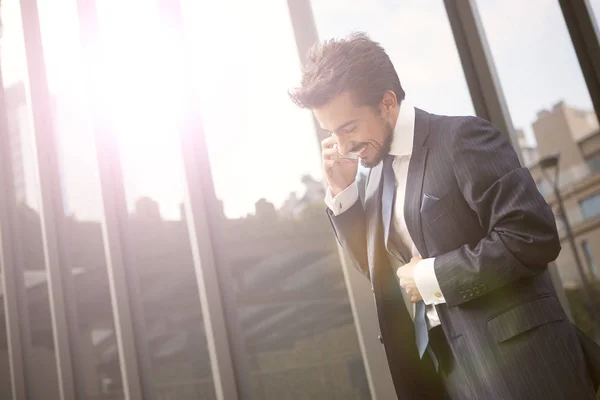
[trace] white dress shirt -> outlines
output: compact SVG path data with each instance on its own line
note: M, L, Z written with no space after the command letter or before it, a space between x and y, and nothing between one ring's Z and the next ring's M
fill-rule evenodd
M392 164L396 183L396 193L393 212L392 227L410 251L412 257L420 256L408 230L404 216L404 202L408 170L413 147L415 120L415 108L404 99L401 104L397 121L394 130L394 135L389 154L395 156ZM428 258L417 263L414 274L415 283L427 307L427 320L429 328L439 325L440 321L434 305L445 303L434 269L434 258ZM330 190L327 190L325 201L328 207L333 211L334 215L339 215L351 207L359 199L357 181L333 198ZM414 316L414 304L410 303L409 297L403 289L404 300L411 316ZM389 258L395 272L401 266L397 259L390 253Z

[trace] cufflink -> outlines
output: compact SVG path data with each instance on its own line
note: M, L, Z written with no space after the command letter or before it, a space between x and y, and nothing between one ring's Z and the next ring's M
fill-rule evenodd
M434 294L435 297L440 298L442 297L442 294L438 291L437 290Z

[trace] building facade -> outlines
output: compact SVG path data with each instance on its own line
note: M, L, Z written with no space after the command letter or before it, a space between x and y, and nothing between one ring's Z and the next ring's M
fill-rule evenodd
M584 268L590 280L595 281L600 278L597 264L600 259L600 206L600 183L597 178L600 155L600 134L596 112L570 107L561 101L548 110L543 110L538 113L538 118L533 122L532 127L537 144L536 151L538 159L532 160L528 165L536 182L549 203L556 209L557 203L548 180L537 163L540 158L560 154L558 184L564 201L567 217L572 227L579 256L584 264ZM580 279L572 249L568 241L562 220L557 217L557 223L563 248L557 261L558 269L564 285L569 288L580 287Z

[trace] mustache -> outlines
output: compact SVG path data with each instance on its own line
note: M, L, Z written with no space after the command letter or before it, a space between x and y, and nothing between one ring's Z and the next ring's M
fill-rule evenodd
M357 152L361 150L364 146L368 145L368 143L364 142L358 144L351 149L350 152Z

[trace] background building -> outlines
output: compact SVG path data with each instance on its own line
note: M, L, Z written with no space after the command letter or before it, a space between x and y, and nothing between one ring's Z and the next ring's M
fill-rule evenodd
M538 113L538 119L532 123L537 145L537 154L541 157L560 153L560 169L559 182L567 214L573 230L580 255L590 279L595 282L600 276L597 264L600 258L600 182L597 175L600 159L600 134L597 117L593 111L573 108L561 101L548 110L543 110ZM580 282L571 248L569 247L562 222L557 218L558 226L563 247L557 262L562 280L565 286L571 288L580 286ZM556 202L549 183L545 181L538 165L533 163L529 165L541 191L552 206L556 208Z

